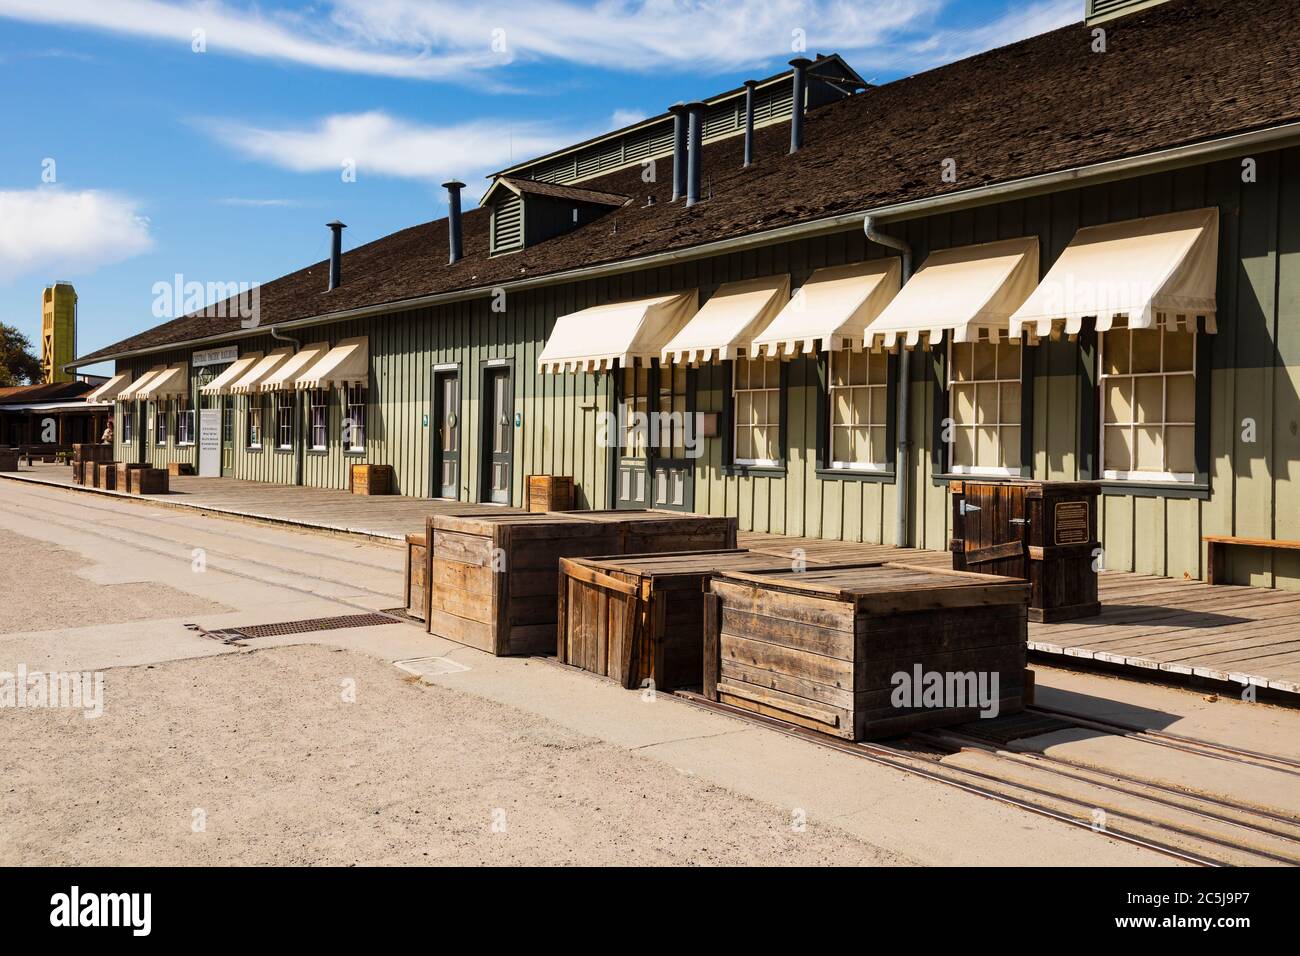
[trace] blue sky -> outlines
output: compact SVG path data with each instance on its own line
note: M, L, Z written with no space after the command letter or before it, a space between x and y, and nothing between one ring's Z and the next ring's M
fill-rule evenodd
M672 102L707 96L781 69L801 36L809 54L841 52L866 79L883 82L1082 19L1083 0L610 0L540 0L526 4L401 0L324 0L308 4L145 0L0 0L0 319L38 337L40 289L55 278L73 280L80 298L79 352L87 353L166 319L154 317L155 284L182 276L201 282L265 282L328 254L327 220L345 221L345 249L446 212L440 183L454 174L480 193L486 172L660 111ZM344 182L342 162L356 162L355 182Z

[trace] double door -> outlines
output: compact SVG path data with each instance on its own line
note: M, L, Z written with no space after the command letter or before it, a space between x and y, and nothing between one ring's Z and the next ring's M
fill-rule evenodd
M688 457L692 446L699 447L699 437L694 425L688 383L688 370L682 366L662 367L655 365L621 368L616 383L619 431L615 483L615 503L617 508L630 509L648 508L689 511L693 508L693 459Z

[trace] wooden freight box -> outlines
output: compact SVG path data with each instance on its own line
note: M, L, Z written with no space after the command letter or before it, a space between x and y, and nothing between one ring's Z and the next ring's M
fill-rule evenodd
M115 490L126 492L130 492L130 485L128 474L131 471L152 467L146 463L137 463L119 462L115 465L117 474L115 484Z
M566 512L574 509L574 485L572 476L540 475L527 475L528 512Z
M1026 684L1028 584L1010 578L886 564L860 568L810 569L801 573L723 572L712 579L706 606L704 696L740 708L850 740L874 739L974 719L995 699L999 715L1023 709ZM937 679L941 693L927 695Z
M550 654L555 653L559 562L560 558L654 552L735 548L736 519L663 512L576 512L568 514L521 513L489 516L436 515L430 519L432 571L430 575L430 613L426 625L432 633L496 654Z
M952 556L954 570L1006 575L1030 581L1029 620L1037 622L1055 622L1100 614L1096 563L1097 549L1097 500L1101 486L1095 482L962 480L950 482L953 506Z
M0 449L0 471L13 472L18 470L19 452L15 449Z
M96 465L96 487L107 490L116 490L117 464L110 462L107 463L100 463Z
M139 495L148 494L169 494L169 478L167 470L159 468L145 467L143 468L134 468L128 471L128 493Z
M98 462L91 460L83 460L74 465L74 469L78 469L81 473L81 484L92 488L97 487L97 474Z
M190 476L195 474L195 469L193 463L183 462L169 462L167 466L168 475L172 477L181 476Z
M111 461L112 457L113 447L112 443L74 443L72 447L73 460L84 462L89 461L102 462Z
M567 558L560 559L557 649L558 660L615 680L628 689L652 685L659 690L701 686L703 671L704 600L710 578L721 570L746 571L789 569L789 559L738 549L615 557Z
M394 482L392 466L375 464L351 464L350 469L350 490L356 495L385 495L393 493Z

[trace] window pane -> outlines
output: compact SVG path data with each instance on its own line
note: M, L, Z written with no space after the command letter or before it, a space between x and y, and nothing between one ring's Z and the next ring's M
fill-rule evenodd
M1178 331L1164 332L1164 371L1192 371L1193 365L1194 335L1187 332Z
M1104 414L1106 423L1126 423L1132 421L1132 407L1131 402L1132 378L1120 378L1104 382Z
M997 363L996 365L997 348L995 344L983 342L971 343L973 352L973 367L972 378L979 380L996 379Z
M832 391L832 424L846 425L852 421L851 414L850 390L841 388Z
M738 392L736 396L736 420L739 425L744 426L750 425L754 423L753 412L753 393L747 392Z
M846 427L837 427L832 429L833 434L832 449L833 460L839 462L852 462L852 430Z
M1009 468L1019 468L1022 464L1020 454L1021 431L1019 426L1008 427L1004 426L999 431L1002 464Z
M1132 471L1131 428L1122 426L1120 427L1105 427L1104 432L1104 456L1103 468L1123 472Z
M1000 422L1018 424L1021 417L1021 388L1019 383L1013 383L1003 382L1000 387Z
M753 439L754 457L760 459L770 459L776 457L770 453L769 428L762 426L758 426L753 429Z
M868 424L870 413L871 389L866 386L853 388L851 400L853 414L852 423L856 425Z
M1158 423L1163 421L1163 379L1158 376L1148 376L1135 379L1135 402L1138 422L1151 423Z
M847 384L848 378L849 351L831 352L830 359L831 374L830 381L832 386L841 386Z
M1140 426L1135 429L1136 433L1136 468L1140 471L1149 471L1160 472L1165 470L1162 449L1163 443L1162 428L1158 426Z
M869 380L869 360L866 353L852 353L849 362L850 383L857 385L866 385Z
M888 397L887 388L883 385L872 387L870 401L871 405L869 420L871 424L878 425L886 424L888 420Z
M1167 464L1168 471L1176 473L1195 473L1194 438L1194 428L1190 426L1168 426L1165 433Z
M1005 380L1019 380L1021 376L1021 370L1020 363L1023 350L1019 344L1002 343L997 346L998 364L997 378Z
M976 419L979 424L997 423L998 405L998 396L999 386L995 383L981 383L976 386Z
M1195 422L1195 386L1194 377L1190 375L1179 375L1166 377L1166 420L1172 422Z
M961 424L973 424L975 420L975 385L958 385L953 387L952 408L952 415L955 422Z
M778 425L780 421L780 395L779 391L774 390L767 392L767 404L766 423L773 425Z
M748 427L742 427L737 430L737 447L736 454L739 459L749 460L754 458L752 430Z
M886 442L887 431L885 427L873 427L868 431L869 443L869 456L868 461L875 464L884 464L888 462L889 452Z
M974 464L974 428L960 427L954 429L953 460L955 465L970 466Z
M979 427L976 431L976 464L980 467L997 467L1002 464L999 454L997 428Z
M882 351L865 353L869 366L869 378L872 384L885 385L887 381L887 370L888 354Z
M1103 332L1103 353L1104 357L1103 368L1104 374L1126 374L1130 371L1129 364L1129 333L1122 331Z
M972 343L953 343L951 347L951 358L952 368L950 374L950 381L962 382L971 380L972 354Z
M1132 369L1133 373L1154 372L1160 371L1161 331L1156 329L1132 330Z

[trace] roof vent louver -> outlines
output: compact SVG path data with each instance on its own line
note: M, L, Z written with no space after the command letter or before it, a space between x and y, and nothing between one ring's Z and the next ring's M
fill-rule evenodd
M1088 24L1110 19L1157 5L1166 0L1085 0L1085 17Z

